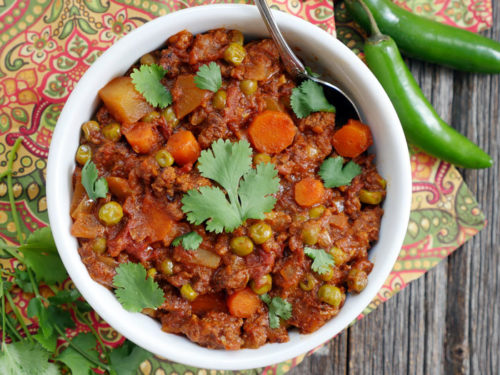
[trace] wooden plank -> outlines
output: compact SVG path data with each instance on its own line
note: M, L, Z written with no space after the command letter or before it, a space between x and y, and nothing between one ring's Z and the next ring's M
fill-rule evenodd
M410 66L424 92L444 119L488 151L495 161L495 166L485 171L461 171L467 184L474 193L489 222L484 230L436 267L340 336L333 340L328 349L307 358L292 374L386 374L498 374L500 367L500 229L499 209L500 155L500 75L479 75L457 72L428 64L411 61ZM494 30L489 30L485 35L500 41L500 4L493 2L494 16L493 20ZM327 351L332 358L325 358Z

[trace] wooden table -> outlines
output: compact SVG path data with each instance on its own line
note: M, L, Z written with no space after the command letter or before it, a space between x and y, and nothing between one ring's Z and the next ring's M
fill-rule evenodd
M487 170L461 170L466 182L475 195L488 220L486 228L424 276L413 282L405 289L355 325L342 333L289 373L293 375L329 374L500 374L500 202L500 75L477 75L458 72L430 64L410 61L410 68L423 90L442 118L479 145L493 157L495 165ZM493 29L484 34L500 42L500 4L493 0Z

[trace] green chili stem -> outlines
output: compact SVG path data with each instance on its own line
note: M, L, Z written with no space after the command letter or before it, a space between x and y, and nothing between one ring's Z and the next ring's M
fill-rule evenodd
M16 329L12 324L9 319L5 319L5 323L7 324L7 328L9 328L11 335L11 339L14 335L19 341L22 341L23 338L20 336Z
M31 341L29 342L33 342L33 338L26 325L23 318L20 313L12 298L9 291L5 291L5 295L19 323L26 334L26 337Z
M19 243L23 245L24 241L20 227L20 222L17 210L15 203L13 192L12 177L12 173L13 163L18 150L23 138L19 136L14 144L12 148L8 158L7 173L7 182L8 196L11 208L11 211L16 228L16 235Z
M5 298L3 290L4 288L4 282L2 277L0 277L0 288L2 291L2 298L1 302L2 308L2 352L3 350L3 346L5 342L5 318L6 320L5 311Z
M106 365L99 361L91 357L77 346L74 344L72 342L66 334L57 326L55 326L56 331L67 341L69 346L70 346L81 355L89 361L93 363L95 365L104 369L109 372L110 372L110 368Z
M377 35L382 35L374 18L372 13L363 0L358 0L358 1L364 10L367 14L370 22L371 31L372 35L379 36Z

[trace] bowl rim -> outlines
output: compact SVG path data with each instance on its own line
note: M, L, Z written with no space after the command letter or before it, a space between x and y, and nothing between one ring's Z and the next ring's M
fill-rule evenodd
M67 181L66 171L61 166L61 158L69 157L63 153L61 145L69 132L69 120L73 106L78 106L78 97L85 93L86 85L96 73L112 60L114 52L119 51L130 41L144 35L155 35L155 26L164 24L174 17L184 17L201 12L254 12L253 17L257 11L255 5L237 4L214 4L188 8L165 15L148 22L129 33L105 51L84 74L69 97L57 122L50 147L47 170L47 197L48 213L55 241L61 258L72 280L83 296L100 316L111 326L125 337L153 353L173 361L196 367L225 370L242 370L266 366L284 361L298 356L328 341L348 326L349 321L339 330L324 326L310 335L300 335L295 343L267 344L259 349L244 349L237 351L229 351L208 349L195 344L199 349L193 348L184 352L177 347L163 349L159 340L149 340L142 327L135 327L123 320L124 316L129 317L136 315L136 323L146 324L146 317L126 312L116 300L110 300L108 305L99 300L100 296L88 281L90 277L83 263L75 264L66 243L67 233L61 215L69 216L69 212L65 213L59 202L62 182ZM395 243L399 245L398 249L393 249L384 260L382 267L376 280L370 280L369 285L360 295L363 302L357 304L350 314L353 321L374 298L390 273L399 253L405 234L410 212L411 198L411 179L409 155L405 139L396 113L389 99L376 79L363 62L357 58L353 61L363 78L369 80L381 96L379 99L387 110L392 124L390 131L402 143L396 145L402 175L401 180L403 193L400 204L401 220L396 228L391 228ZM305 33L315 33L323 39L328 38L333 50L337 48L348 55L356 56L346 46L325 31L307 21L287 13L273 10L278 23L291 22ZM243 358L239 353L248 353L249 359ZM192 353L206 352L201 358ZM260 350L258 357L249 354ZM221 355L220 352L233 353L235 355ZM82 273L82 266L87 274ZM99 287L104 288L92 280ZM74 249L79 257L78 250Z

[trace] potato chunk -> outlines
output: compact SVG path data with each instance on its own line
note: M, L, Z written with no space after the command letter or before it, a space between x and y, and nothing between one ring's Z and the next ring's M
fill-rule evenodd
M117 77L111 81L99 91L99 96L102 100L109 111L115 118L123 123L134 123L153 110L153 108L147 103L142 95L136 91L130 77Z

